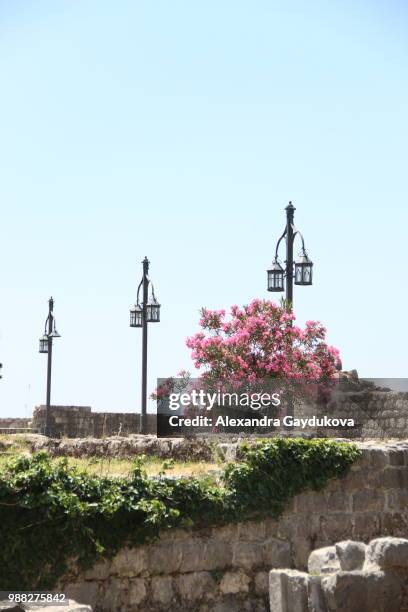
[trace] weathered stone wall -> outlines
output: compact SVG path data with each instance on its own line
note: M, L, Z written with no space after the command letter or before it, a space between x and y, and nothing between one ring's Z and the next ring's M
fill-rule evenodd
M385 445L362 443L363 455L345 478L332 480L322 492L307 492L295 497L279 520L266 519L259 522L248 522L199 531L173 530L162 534L158 542L132 549L124 549L112 560L99 563L85 573L73 572L61 581L59 588L78 601L92 604L95 610L105 612L126 611L160 612L166 610L208 612L265 611L269 609L268 584L268 573L271 568L294 568L305 571L310 552L315 548L331 545L338 541L350 538L366 542L376 537L389 535L403 537L408 536L408 441Z
M30 427L30 423L31 419L27 418L0 418L0 429L26 429Z
M306 417L314 415L319 418L325 415L341 419L353 419L355 423L354 428L332 428L324 427L310 428L308 431L322 437L340 437L368 439L383 439L390 438L405 439L408 434L408 392L395 392L373 389L357 385L354 389L349 391L339 390L333 392L332 398L327 405L303 405L295 409L295 417Z
M121 435L127 435L139 432L140 415L135 413L112 413L92 412L91 407L81 406L53 406L50 407L50 422L51 436L59 438L64 437L74 438L89 437L101 438L106 436ZM31 427L37 431L41 432L45 432L45 417L46 407L42 404L34 409L33 417L31 423ZM148 413L147 418L147 427L148 433L155 433L156 429L156 416Z

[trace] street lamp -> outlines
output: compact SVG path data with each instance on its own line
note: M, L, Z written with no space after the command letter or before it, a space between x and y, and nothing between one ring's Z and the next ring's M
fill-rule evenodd
M295 278L294 283L297 285L304 285L302 286L312 285L313 264L308 257L306 251L303 249L298 261L295 262Z
M48 315L45 324L44 333L39 342L39 352L48 355L47 364L47 380L46 403L46 418L45 433L48 437L50 434L50 413L51 391L52 352L53 339L61 336L56 330L55 319L53 315L53 311L54 301L52 297L48 301L49 306Z
M305 286L312 284L313 268L313 264L307 254L303 237L301 233L294 227L294 214L295 208L290 201L286 209L286 227L276 246L275 257L271 267L267 271L267 290L273 292L281 292L285 290L284 276L286 279L286 303L289 308L293 308L293 284ZM286 238L286 252L285 271L279 262L278 255L279 248L281 241ZM293 257L293 252L294 242L297 235L301 238L302 247L300 257L295 263Z
M284 271L281 265L277 259L275 259L270 269L267 270L268 278L268 291L275 292L279 292L284 290Z
M130 327L137 327L142 328L142 381L141 410L139 430L141 434L146 434L147 394L147 323L160 322L160 305L156 298L153 285L148 276L149 266L149 261L146 256L143 261L143 277L138 287L136 304L130 310ZM140 289L142 289L142 302L139 301ZM149 294L149 287L150 289L150 297Z

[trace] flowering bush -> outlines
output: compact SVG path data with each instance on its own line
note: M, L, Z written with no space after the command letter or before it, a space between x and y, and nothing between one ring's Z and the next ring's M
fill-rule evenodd
M294 324L295 315L284 306L265 300L256 299L242 309L235 305L230 308L230 317L227 319L225 310L214 311L202 308L200 324L202 331L187 339L187 345L191 350L196 369L204 369L201 375L202 382L209 384L214 382L240 385L270 378L282 378L309 381L328 381L333 379L336 371L341 368L339 351L325 342L326 329L319 323L314 321L307 321L304 330Z

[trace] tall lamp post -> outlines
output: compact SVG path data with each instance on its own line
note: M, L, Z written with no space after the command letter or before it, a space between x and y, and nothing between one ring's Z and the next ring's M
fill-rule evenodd
M52 356L53 338L59 338L60 336L56 329L55 319L53 313L54 301L52 297L48 301L49 308L47 318L45 322L44 333L39 342L39 352L48 355L47 362L47 378L46 401L46 416L45 435L50 436L50 415L51 393Z
M291 201L286 209L286 227L276 246L274 259L271 266L267 271L267 289L271 292L283 292L285 289L285 277L286 279L286 302L289 309L293 309L293 284L305 286L312 285L313 265L307 254L303 235L294 227L294 214L295 208ZM278 257L280 244L285 237L286 243L286 253L285 270L282 266ZM302 246L299 257L294 263L294 257L293 252L295 238L299 235Z
M285 289L285 277L286 279L286 306L288 310L293 310L293 284L304 286L312 285L313 269L313 263L309 258L306 251L304 239L302 235L294 226L294 212L296 210L291 201L286 208L286 226L284 231L278 241L276 246L274 259L271 266L267 271L267 289L271 292L283 292ZM282 266L279 260L279 246L284 238L286 241L286 253L285 270ZM294 398L290 391L287 395L287 416L294 416ZM295 238L299 235L302 247L298 258L294 263L294 254L293 254Z
M142 328L142 382L140 423L139 430L141 434L146 434L147 394L147 329L148 323L155 323L160 321L160 305L155 296L153 284L149 278L149 261L146 256L142 262L143 268L143 275L138 287L136 304L130 310L130 327L135 327ZM142 288L142 302L140 302L140 291ZM149 288L151 289L149 297Z

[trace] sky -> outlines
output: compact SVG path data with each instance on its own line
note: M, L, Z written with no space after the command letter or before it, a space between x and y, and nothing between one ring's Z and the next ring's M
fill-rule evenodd
M156 378L175 374L183 368L195 371L184 339L197 331L200 307L222 308L272 296L266 292L266 271L285 223L285 207L290 199L296 207L295 224L302 233L315 268L314 286L295 287L294 307L300 324L315 318L327 326L329 343L339 347L346 370L356 368L361 376L391 378L407 376L407 311L408 133L407 6L402 0L303 2L209 0L201 3L182 1L1 1L0 6L0 169L0 296L0 360L3 364L0 397L0 416L29 416L34 406L45 402L46 356L38 354L38 339L43 332L49 296L54 296L56 324L61 336L54 344L52 404L87 405L98 411L138 411L140 407L141 330L129 328L129 308L135 301L144 255L151 260L151 277L161 305L162 322L149 325L149 389L154 390Z

